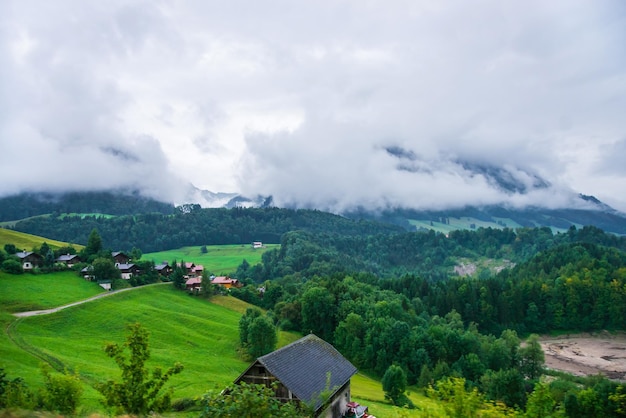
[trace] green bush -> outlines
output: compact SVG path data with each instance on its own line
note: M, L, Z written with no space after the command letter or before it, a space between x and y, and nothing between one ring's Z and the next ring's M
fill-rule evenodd
M3 261L1 267L2 265L2 270L8 273L13 274L22 274L23 272L22 264L19 261L12 258L10 258Z
M67 415L74 415L80 403L80 399L83 392L83 388L79 377L75 374L71 374L67 371L62 374L52 374L48 366L43 366L42 371L44 379L44 388L40 395L42 407L46 410L56 412Z

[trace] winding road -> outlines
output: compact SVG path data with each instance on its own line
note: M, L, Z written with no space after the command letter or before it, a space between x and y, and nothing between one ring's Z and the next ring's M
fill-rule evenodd
M23 317L27 317L39 315L43 315L57 312L66 308L82 304L105 297L113 295L122 292L142 288L146 286L138 286L134 287L121 289L99 294L90 298L69 304L54 308L42 310L30 311L25 312L13 313L13 315L19 318ZM159 285L170 284L170 282L161 283L153 284L152 285ZM145 285L150 287L151 285Z

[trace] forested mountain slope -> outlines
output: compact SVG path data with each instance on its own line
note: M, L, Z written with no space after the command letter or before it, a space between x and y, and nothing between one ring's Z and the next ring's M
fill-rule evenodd
M403 232L402 227L373 221L353 220L321 211L266 208L201 209L199 205L187 205L178 208L175 214L149 213L121 216L111 218L96 216L55 216L31 218L15 223L14 229L20 231L73 243L85 244L91 230L97 229L103 241L105 247L118 250L128 250L136 246L145 252L151 252L179 248L183 246L225 244L248 244L254 241L273 243L279 243L283 234L295 230L301 230L315 232L331 232L335 234L349 236L363 236L379 234L391 234Z
M14 221L40 215L49 214L80 213L98 213L114 215L122 215L155 212L165 214L174 213L175 209L174 204L161 202L141 196L138 192L106 191L92 191L88 192L48 193L24 193L0 198L0 222L7 221Z

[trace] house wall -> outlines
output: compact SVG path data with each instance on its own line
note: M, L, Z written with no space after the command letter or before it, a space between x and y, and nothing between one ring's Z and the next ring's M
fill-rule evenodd
M340 390L336 392L327 408L322 411L317 417L330 418L341 418L346 408L347 403L350 402L350 382L347 382Z

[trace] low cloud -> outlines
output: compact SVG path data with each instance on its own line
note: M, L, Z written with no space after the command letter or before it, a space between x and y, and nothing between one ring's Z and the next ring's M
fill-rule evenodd
M181 202L190 183L211 191L273 196L276 204L323 208L338 211L356 207L383 208L394 206L425 208L502 203L514 205L570 206L579 191L626 210L626 174L618 156L624 147L626 95L624 43L626 8L619 0L592 2L585 0L530 1L520 4L483 0L476 3L411 1L387 2L326 1L294 4L285 2L123 1L100 3L64 0L52 4L8 1L1 4L0 43L0 174L3 178L0 195L27 190L74 190L135 187L162 199Z

